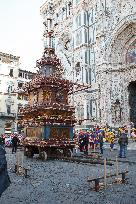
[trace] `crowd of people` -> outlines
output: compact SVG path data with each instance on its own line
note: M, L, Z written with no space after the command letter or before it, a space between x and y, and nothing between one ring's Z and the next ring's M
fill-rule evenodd
M13 133L9 135L5 134L1 134L0 139L0 145L4 147L7 146L11 146L12 148L12 152L13 154L15 151L15 154L17 150L17 146L21 145L22 140L24 139L24 135L22 134Z
M122 127L115 131L115 130L107 126L103 128L99 126L97 126L90 129L85 130L81 129L77 132L75 132L75 139L76 147L78 147L80 151L86 153L84 154L88 154L91 148L94 152L97 148L99 149L101 154L103 154L103 146L104 142L105 142L109 143L111 151L113 150L116 141L119 145L119 155L117 155L121 158L126 158L127 147L128 143L128 138L131 137L133 138L133 141L136 141L136 130L134 127L129 130L126 126ZM5 190L10 184L10 179L8 175L7 168L7 163L5 155L5 138L6 140L5 134L4 134L0 136L0 175L0 197ZM20 137L20 135L16 134L12 134L11 140L12 148L12 154L17 151L17 147L21 141L20 138L23 140L24 136Z
M91 149L93 150L99 147L100 149L100 153L103 154L103 143L107 141L108 142L110 143L111 150L113 149L116 138L116 134L114 130L111 129L113 128L107 127L102 128L98 126L97 126L90 129L86 130L81 129L80 131L75 133L75 137L79 146L80 150L80 151L84 151L87 155L90 148Z
M12 140L14 136L17 136L20 142L21 145L21 143L24 138L24 134L12 133L10 134L3 134L0 136L0 140L3 140L6 147L7 146L12 146Z
M121 158L125 158L126 156L127 147L128 143L128 137L136 138L136 130L135 128L131 128L130 133L126 125L117 129L116 130L108 126L103 127L103 128L99 126L95 126L95 127L86 130L82 129L79 130L81 131L75 132L75 138L77 146L80 150L80 151L86 153L84 154L88 154L92 149L93 151L97 149L100 151L100 154L103 154L103 147L105 142L107 142L108 143L110 147L110 151L113 151L115 143L118 143L120 148L119 153L119 157Z

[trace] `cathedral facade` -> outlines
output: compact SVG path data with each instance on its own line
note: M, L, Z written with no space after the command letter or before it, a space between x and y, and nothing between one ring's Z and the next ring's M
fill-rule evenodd
M56 48L56 52L62 63L65 69L65 76L75 82L83 84L88 84L90 88L74 92L72 97L76 110L76 115L78 123L81 127L88 127L95 124L103 125L108 124L113 127L118 127L133 122L136 126L136 1L134 0L86 0L57 0L51 1L48 0L41 6L40 10L45 26L48 22L48 19L52 19L53 28L55 33L55 38L52 42Z

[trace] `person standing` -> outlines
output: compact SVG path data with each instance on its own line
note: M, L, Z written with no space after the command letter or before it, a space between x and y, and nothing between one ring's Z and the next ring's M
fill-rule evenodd
M17 136L18 135L14 135L14 137L12 139L12 155L15 151L16 154L18 143L19 145L19 140Z
M111 147L110 151L113 151L113 149L115 141L114 137L111 137L110 142L110 149Z
M6 152L2 145L0 145L0 198L2 194L7 188L8 188L11 182L10 181L10 180L7 169L7 163L6 158L5 156Z
M121 134L118 141L120 147L119 156L121 158L126 158L126 154L128 142L128 138L126 132L125 134L125 130L122 130Z
M86 133L84 139L83 137L84 145L84 152L87 156L88 154L88 149L89 139L89 135L87 134Z
M0 146L1 144L4 148L5 146L5 139L3 135L1 135L0 138Z
M100 149L100 153L103 154L103 137L102 133L99 133L98 135L99 139Z

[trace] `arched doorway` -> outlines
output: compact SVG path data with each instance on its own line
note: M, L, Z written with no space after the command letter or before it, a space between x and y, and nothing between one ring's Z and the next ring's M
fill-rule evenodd
M130 83L128 87L129 95L129 99L130 113L130 121L133 122L135 127L136 127L136 81L134 81Z

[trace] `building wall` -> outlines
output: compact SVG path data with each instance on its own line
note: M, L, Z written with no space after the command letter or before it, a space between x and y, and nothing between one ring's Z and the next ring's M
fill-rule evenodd
M65 69L65 74L67 78L77 82L91 84L91 88L85 91L74 94L74 103L77 108L76 113L77 119L82 121L81 126L98 123L104 125L107 123L112 126L119 126L130 122L130 115L129 94L128 87L131 81L135 81L136 69L136 4L135 0L124 0L120 1L108 0L99 0L94 1L86 0L75 0L71 1L63 0L56 0L54 1L46 1L40 10L44 20L46 23L48 14L53 20L53 28L55 35L55 46L58 57L60 58Z
M4 133L5 131L5 127L7 126L8 128L10 123L12 129L13 127L14 129L14 122L16 118L17 112L16 108L17 104L15 89L17 88L18 67L19 65L19 57L9 54L0 52L0 122L1 124L0 129L0 133Z
M27 98L23 98L19 99L18 94L19 96L18 90L19 92L18 85L21 82L23 84L28 81L30 81L30 77L34 74L25 70L22 70L18 67L20 67L19 57L18 56L14 56L10 54L0 52L0 134L3 134L5 131L5 127L10 127L12 132L17 130L18 109L18 106L26 106L24 105L28 104L28 100L25 99ZM21 78L20 76L20 73L24 73Z
M136 46L135 48L131 48L132 43L136 44L135 43L136 31L136 12L135 1L121 1L123 2L117 1L115 4L115 1L107 2L106 10L101 9L102 12L99 21L101 18L101 22L99 25L102 31L98 36L96 34L96 37L98 44L96 48L97 51L96 58L97 82L99 79L101 91L100 109L101 111L101 121L104 125L106 122L113 126L120 126L124 124L128 124L130 121L130 116L129 95L128 86L131 81L135 81L136 67L136 57L132 63L127 60L127 54L129 47L131 51L133 49L136 54ZM98 62L100 58L100 63Z

